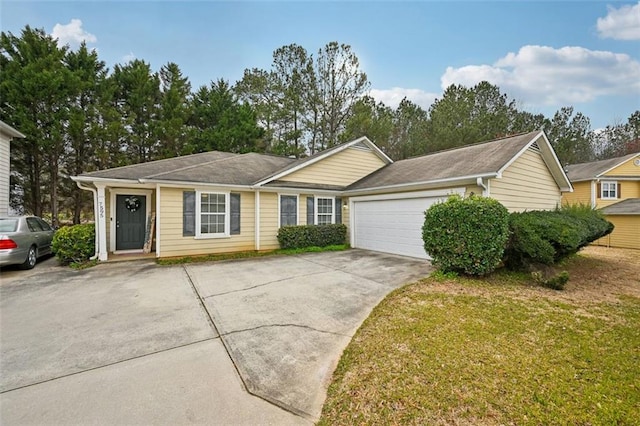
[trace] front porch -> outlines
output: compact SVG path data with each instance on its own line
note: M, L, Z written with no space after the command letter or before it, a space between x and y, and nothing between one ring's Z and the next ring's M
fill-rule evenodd
M113 186L106 182L102 182L98 180L91 183L77 182L80 188L93 192L96 229L96 253L99 260L105 262L114 262L150 258L156 258L156 250L157 230L155 221L156 211L157 189L155 185L148 185L131 182L130 186L126 186L119 182L119 186Z

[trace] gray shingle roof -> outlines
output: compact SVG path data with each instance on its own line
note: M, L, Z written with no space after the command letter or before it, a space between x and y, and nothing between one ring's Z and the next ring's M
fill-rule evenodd
M266 155L254 153L248 153L226 158L216 161L196 165L183 169L161 173L153 176L152 179L157 180L182 181L216 184L245 185L251 185L260 180L264 176L287 165L295 160L290 158Z
M618 157L605 160L576 164L567 166L567 175L571 182L575 182L593 179L602 173L635 156L639 153L633 153L622 157Z
M181 181L199 183L237 185L253 185L292 169L303 165L321 156L325 156L345 146L360 142L366 138L360 138L353 141L337 145L308 157L299 159L254 153L238 154L215 151L172 158L92 172L80 175L81 178L95 178L136 180ZM338 190L345 188L334 185L312 184L292 184L286 185L281 182L272 186L291 186L301 188Z
M349 186L347 190L358 190L414 183L425 183L433 181L496 173L539 134L541 132L538 131L462 147L399 161L390 164Z
M163 172L172 171L196 165L203 164L214 161L239 155L231 153L214 151L172 158L108 169L86 173L81 175L83 177L94 177L112 179L128 179L135 180L150 177Z
M640 215L640 198L631 198L616 203L600 209L601 212L607 215Z
M104 170L80 175L84 177L94 177L112 179L178 181L183 181L203 183L213 183L235 185L250 185L264 177L296 161L295 159L254 153L238 154L215 151L203 153Z

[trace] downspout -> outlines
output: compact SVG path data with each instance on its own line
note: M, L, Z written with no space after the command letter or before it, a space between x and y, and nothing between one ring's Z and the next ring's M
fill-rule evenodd
M488 188L484 183L483 179L481 177L477 177L476 182L477 186L483 188L483 193L481 194L485 197L488 197L489 195L488 191L489 192Z
M87 186L83 186L81 182L76 181L77 186L81 189L90 191L93 193L94 211L94 227L95 231L94 248L94 255L89 258L90 262L98 258L98 251L99 239L97 221L95 221L96 213L98 209L97 202L97 189Z
M254 236L255 250L258 251L260 250L260 228L261 224L260 217L261 212L260 207L260 193L259 189L256 189L255 194L255 209L254 207L255 215L255 227Z

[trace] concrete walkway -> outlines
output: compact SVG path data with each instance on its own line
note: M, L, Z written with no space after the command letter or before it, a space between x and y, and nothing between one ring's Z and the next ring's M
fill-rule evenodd
M160 268L151 262L104 264L81 272L42 264L22 278L19 271L1 272L0 283L0 424L52 423L79 424L164 424L197 423L220 424L310 424L320 413L328 382L344 347L373 307L392 289L427 274L431 268L423 261L356 250L345 252L311 254Z

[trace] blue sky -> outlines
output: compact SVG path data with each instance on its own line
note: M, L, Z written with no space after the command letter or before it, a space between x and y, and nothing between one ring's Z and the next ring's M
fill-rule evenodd
M571 105L590 117L593 129L624 121L634 111L640 109L640 2L573 1L569 2L435 1L405 2L357 1L350 2L148 1L55 1L3 0L0 6L0 29L17 34L27 25L44 30L74 48L84 39L110 67L135 57L147 61L156 70L169 61L177 63L195 87L223 77L233 83L241 77L245 68L270 68L273 50L283 45L297 43L313 53L330 41L351 44L371 82L371 95L393 107L405 96L426 108L451 84L473 85L484 79L498 86L525 109L550 116L560 107Z

